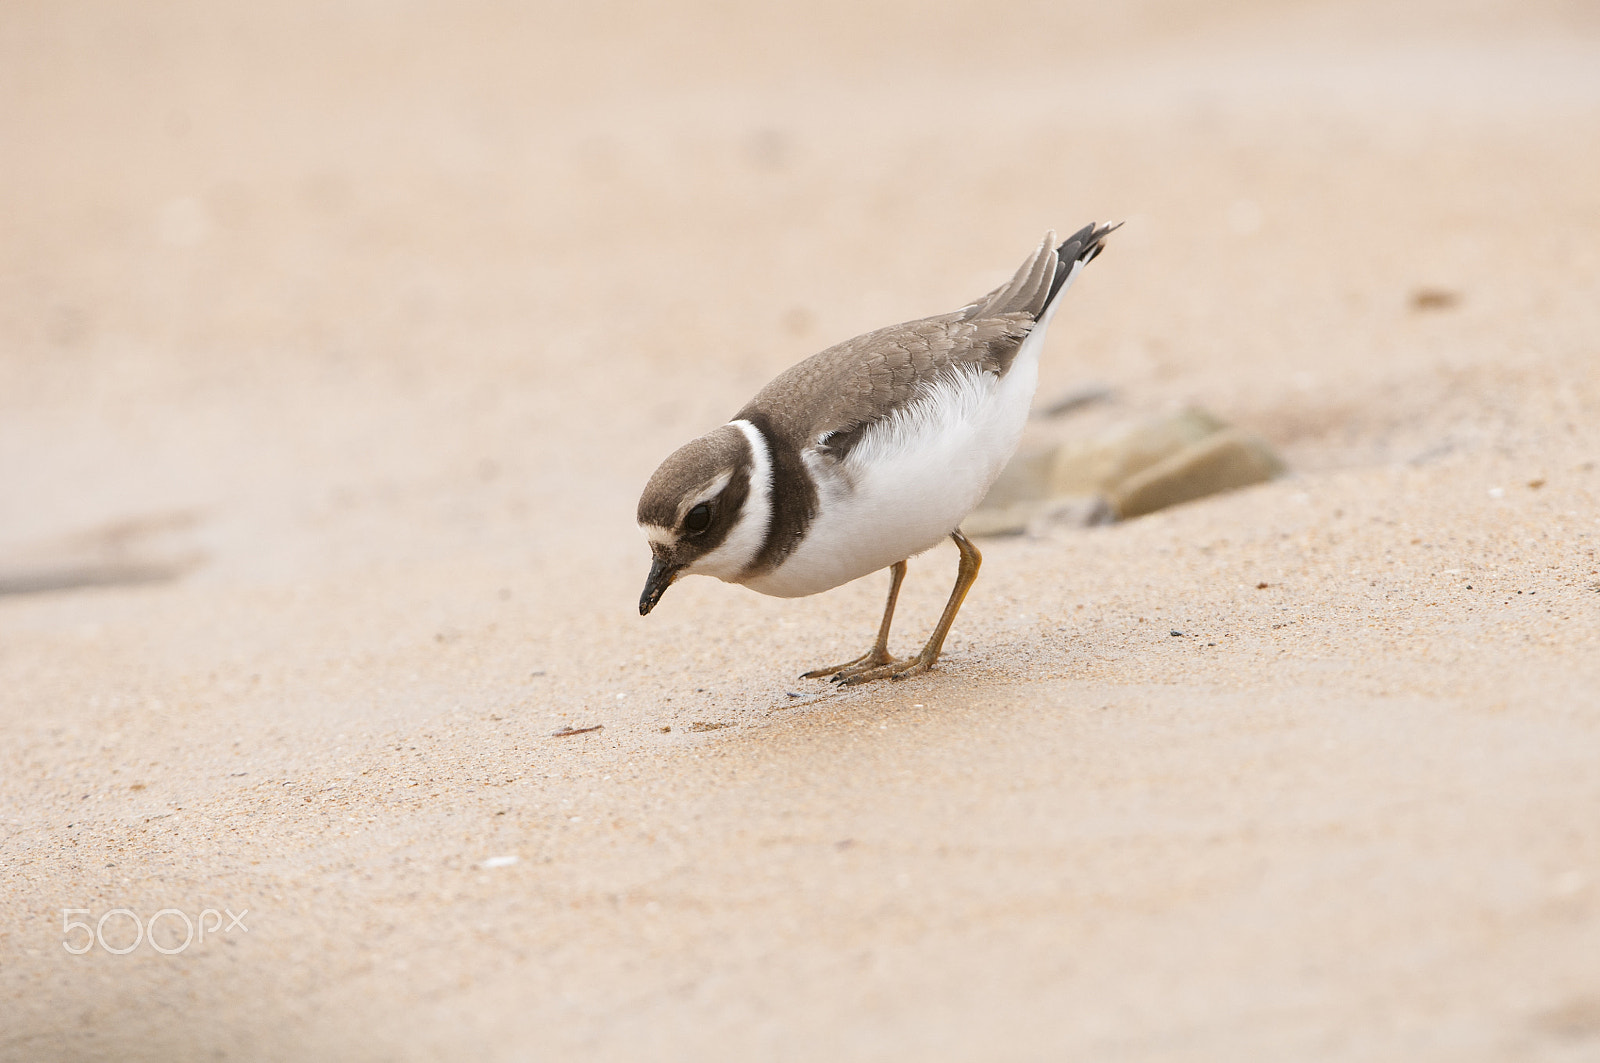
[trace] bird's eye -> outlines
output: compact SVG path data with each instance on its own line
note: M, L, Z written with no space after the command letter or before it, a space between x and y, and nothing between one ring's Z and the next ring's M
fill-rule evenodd
M689 511L684 520L684 527L691 532L702 532L708 527L711 521L711 510L709 505L705 503L699 503Z

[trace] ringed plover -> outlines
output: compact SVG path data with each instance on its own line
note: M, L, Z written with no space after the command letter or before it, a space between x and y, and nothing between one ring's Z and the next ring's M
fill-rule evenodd
M873 648L851 662L812 670L801 676L849 684L922 673L932 667L981 563L981 554L958 528L963 519L979 504L1017 448L1036 387L1040 349L1062 294L1117 226L1089 224L1058 245L1052 231L1005 285L953 312L882 328L829 348L793 366L766 386L728 423L677 449L653 473L638 504L637 517L654 557L638 607L648 615L674 580L689 574L706 574L780 598L816 594L886 567L892 574L886 606ZM950 537L961 552L956 583L936 627L919 655L897 660L887 652L888 635L907 560Z

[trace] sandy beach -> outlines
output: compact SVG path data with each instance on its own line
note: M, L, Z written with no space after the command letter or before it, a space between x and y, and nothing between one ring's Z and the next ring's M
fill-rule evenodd
M1297 3L649 5L23 3L0 11L0 1050L3 1060L1591 1060L1600 1058L1600 18L1588 3ZM1198 407L1271 442L1289 475L1121 523L983 540L984 569L932 674L845 690L794 676L867 648L888 576L790 602L689 578L643 619L636 604L650 559L633 508L654 465L799 358L872 327L956 308L1003 281L1046 231L1126 221L1068 295L1045 351L1038 401L1101 386L1111 398L1062 422L1068 432ZM893 646L906 653L932 628L956 569L949 545L911 561Z

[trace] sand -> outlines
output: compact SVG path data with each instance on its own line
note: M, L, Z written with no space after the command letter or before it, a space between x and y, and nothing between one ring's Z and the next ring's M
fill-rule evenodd
M11 1060L364 1059L1571 1060L1600 1058L1600 18L1583 3L1240 3L582 6L560 13L499 4L8 4L0 15L0 806L0 1056ZM1055 320L1039 398L1103 384L1115 394L1082 427L1197 405L1271 441L1292 475L1118 525L983 542L985 568L934 674L841 692L793 676L866 648L887 577L792 602L690 579L641 620L634 607L648 561L632 508L654 464L800 357L870 327L955 307L1003 279L1041 235L1098 218L1128 222ZM953 549L913 560L894 646L906 651L930 628L954 572Z

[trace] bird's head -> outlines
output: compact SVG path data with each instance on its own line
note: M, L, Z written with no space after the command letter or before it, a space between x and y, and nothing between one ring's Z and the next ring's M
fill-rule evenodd
M734 582L748 570L765 541L769 512L768 462L764 443L754 429L740 422L723 426L681 447L662 462L648 482L638 504L637 521L649 541L653 561L639 605L641 615L649 614L670 584L683 574L706 574Z

